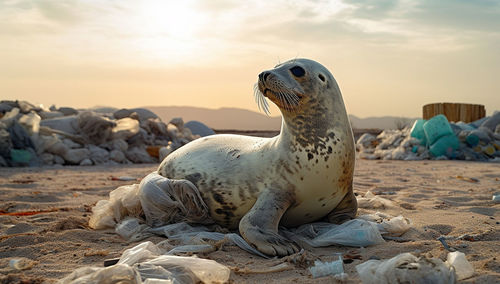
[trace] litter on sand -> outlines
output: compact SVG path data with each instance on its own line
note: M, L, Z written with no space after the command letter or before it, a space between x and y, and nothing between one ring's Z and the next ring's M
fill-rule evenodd
M103 283L132 283L136 284L151 283L224 283L229 280L230 272L229 268L215 261L194 257L187 257L167 255L157 246L150 242L143 242L134 247L124 251L117 264L107 267L86 267L78 269L59 281L58 284Z
M216 250L220 242L236 245L246 251L262 257L267 257L246 242L239 234L214 232L210 227L215 223L209 216L208 208L201 198L197 188L188 183L178 182L163 177L155 173L151 173L142 180L140 184L119 187L111 192L109 200L100 200L92 210L93 214L90 219L89 226L94 229L115 228L116 232L124 238L131 241L138 241L153 235L160 235L179 242L180 247L169 254L188 253L203 253ZM307 224L292 229L280 228L280 233L304 247L322 247L334 245L339 245L361 247L379 244L384 242L383 235L392 236L400 236L410 228L411 224L409 220L401 216L393 217L378 212L370 215L363 215L339 225L319 222ZM156 195L151 196L150 191Z
M314 266L310 267L309 270L314 278L317 278L332 275L338 275L345 274L344 271L344 267L342 255L341 253L337 253L334 257L335 260L330 262L322 262L318 260L315 261Z
M402 253L390 259L384 260L369 260L356 266L356 269L361 279L364 284L405 283L456 283L456 280L461 280L470 277L474 274L474 270L472 266L466 259L464 254L458 251L448 253L446 262L436 258L418 257L410 253Z

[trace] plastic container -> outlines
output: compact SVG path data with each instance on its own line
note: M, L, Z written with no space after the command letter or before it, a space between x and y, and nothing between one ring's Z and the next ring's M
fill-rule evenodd
M10 154L12 162L17 163L19 163L28 164L32 157L32 154L29 152L31 151L16 149L11 149Z
M452 135L454 133L445 115L437 115L427 121L423 125L423 129L429 145L433 145L438 139L444 136Z
M466 142L469 146L474 147L478 144L480 140L478 136L472 133L471 133L467 135L465 139Z
M464 253L457 251L453 252L448 253L446 262L455 268L455 271L457 276L457 280L460 280L465 279L471 277L474 273L474 269L470 263L467 260Z
M416 138L420 140L422 145L425 145L427 141L423 126L425 124L426 120L422 119L419 119L415 121L412 128L411 127L410 133L411 137L412 137Z
M331 275L335 275L339 274L344 273L344 269L343 262L342 253L335 253L334 258L335 260L331 262L322 262L318 260L315 261L314 266L310 267L309 270L314 278L317 278Z
M459 141L457 137L453 134L452 134L439 138L436 142L432 144L429 150L432 155L436 157L445 155L445 156L449 157L453 157L453 152L459 148Z

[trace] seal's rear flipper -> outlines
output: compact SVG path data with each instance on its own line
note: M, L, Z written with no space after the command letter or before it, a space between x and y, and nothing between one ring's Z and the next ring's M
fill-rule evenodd
M357 204L357 200L352 190L350 190L337 206L337 207L330 212L327 216L329 222L335 224L341 224L349 220L356 218L357 210L358 206Z
M175 180L164 177L154 172L147 176L141 181L139 193L139 198L146 218L146 222L149 226L156 227L172 223L183 222L205 224L210 224L214 222L211 217L207 206L203 200L198 189L194 184L187 180Z

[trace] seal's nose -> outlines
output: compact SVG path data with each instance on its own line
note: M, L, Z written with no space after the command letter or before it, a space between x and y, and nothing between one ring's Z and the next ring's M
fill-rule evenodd
M263 82L265 81L270 74L270 72L266 71L259 74L259 80Z

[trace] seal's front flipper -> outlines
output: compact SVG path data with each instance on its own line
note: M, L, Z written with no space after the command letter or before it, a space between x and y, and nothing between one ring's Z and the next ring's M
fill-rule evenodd
M344 222L355 218L357 213L357 201L355 195L351 189L342 200L337 206L337 207L330 212L327 217L329 222L336 224L340 224Z
M268 189L260 193L256 202L249 212L242 218L239 224L239 230L244 239L249 243L265 254L273 256L284 256L299 252L299 247L290 240L278 234L278 226L281 218L285 212L292 204L294 199L290 192L285 191L271 190Z
M198 189L194 184L187 180L175 180L164 177L156 173L151 173L141 181L140 187L138 195L146 218L146 223L151 226L155 227L173 223L182 222L207 224L214 223L211 217L207 206L203 200Z

